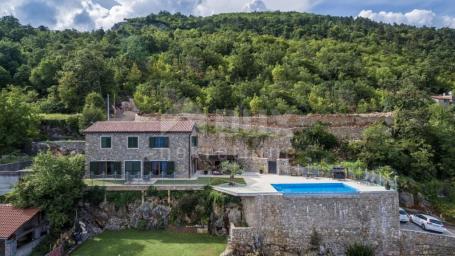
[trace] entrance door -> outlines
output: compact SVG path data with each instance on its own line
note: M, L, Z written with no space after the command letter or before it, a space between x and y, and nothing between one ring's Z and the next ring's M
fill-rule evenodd
M268 173L271 174L277 174L277 162L275 161L268 161Z

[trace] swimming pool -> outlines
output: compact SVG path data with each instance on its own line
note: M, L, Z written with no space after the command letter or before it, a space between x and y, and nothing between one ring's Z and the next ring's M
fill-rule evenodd
M359 192L358 190L350 186L343 183L301 183L297 184L271 184L278 192L285 194L355 194Z

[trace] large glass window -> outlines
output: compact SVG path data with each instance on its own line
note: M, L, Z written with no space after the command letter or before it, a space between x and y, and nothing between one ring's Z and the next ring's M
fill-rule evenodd
M135 178L140 178L141 172L141 161L125 161L125 173L128 179Z
M144 162L144 176L155 177L174 177L175 169L175 165L173 161L148 161Z
M112 144L111 143L111 137L106 136L102 136L101 138L100 136L101 144L101 148L111 148Z
M128 137L128 148L138 148L138 137Z
M92 178L121 178L121 162L113 161L93 161L91 162L90 163L90 174Z
M168 148L169 146L169 138L167 137L150 137L149 140L149 146L152 148Z

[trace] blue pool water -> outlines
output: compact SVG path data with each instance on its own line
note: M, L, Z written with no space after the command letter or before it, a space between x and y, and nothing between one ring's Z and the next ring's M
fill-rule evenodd
M271 184L278 192L285 194L351 194L358 193L358 190L354 188L343 183L302 183L298 184Z

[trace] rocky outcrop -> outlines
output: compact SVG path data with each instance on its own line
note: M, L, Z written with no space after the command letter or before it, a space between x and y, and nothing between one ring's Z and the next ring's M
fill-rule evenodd
M413 194L408 192L400 192L399 195L399 201L400 205L401 205L407 208L413 207L415 203Z
M170 224L170 216L172 207L176 207L176 201L170 204L156 197L150 197L145 202L137 201L133 202L121 207L117 206L113 203L103 202L96 206L88 204L80 205L79 216L80 223L89 235L99 234L104 230L119 230L131 228L145 230L158 230L167 228ZM240 225L243 220L242 208L239 204L231 203L223 207L215 206L208 222L208 230L211 234L220 235L225 235L229 234L229 230L230 224ZM202 223L202 220L196 219L189 219L188 215L181 218L186 219L187 223ZM181 225L185 225L183 222Z

